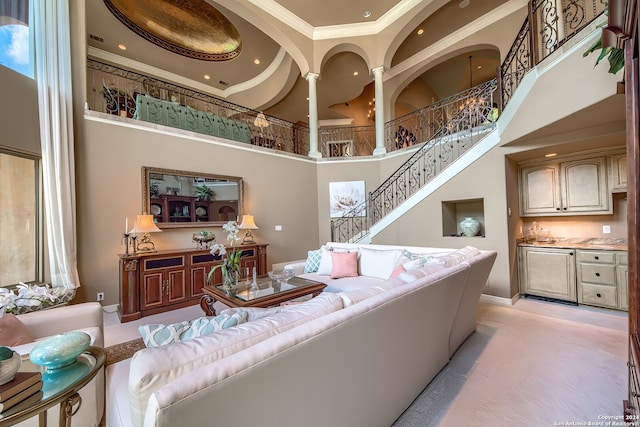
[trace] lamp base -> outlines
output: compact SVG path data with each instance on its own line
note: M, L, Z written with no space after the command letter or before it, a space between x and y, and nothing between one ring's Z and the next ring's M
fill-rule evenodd
M242 244L254 244L256 243L252 234L250 230L248 230L245 234L245 235L242 241Z
M142 238L138 240L137 246L136 248L138 252L156 252L155 245L151 240L150 238L150 234L149 233L145 233Z

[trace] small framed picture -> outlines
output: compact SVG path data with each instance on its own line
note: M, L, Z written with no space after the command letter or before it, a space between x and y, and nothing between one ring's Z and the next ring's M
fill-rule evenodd
M365 201L365 181L350 181L348 182L334 182L329 184L330 210L330 214L331 218L341 217L352 209L362 205ZM362 208L355 216L366 216L366 210L363 205Z

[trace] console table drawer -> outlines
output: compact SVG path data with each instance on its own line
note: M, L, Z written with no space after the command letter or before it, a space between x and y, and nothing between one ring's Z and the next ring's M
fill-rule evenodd
M579 303L594 305L604 307L617 308L617 288L613 286L599 285L590 284L586 283L582 283L579 287L578 294Z

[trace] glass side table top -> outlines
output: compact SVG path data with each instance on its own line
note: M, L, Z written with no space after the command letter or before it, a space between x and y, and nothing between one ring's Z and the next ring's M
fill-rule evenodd
M0 425L13 425L15 421L27 419L59 403L67 397L75 393L87 384L104 364L106 358L105 353L102 349L95 347L90 347L79 355L76 362L68 366L54 370L48 370L32 363L27 355L23 355L20 371L27 372L42 372L42 391L38 393L40 398L30 398L0 413Z
M233 296L243 301L252 301L261 298L275 295L283 293L303 287L318 284L318 282L295 276L286 281L278 282L267 277L259 278L257 280L257 289L251 289L251 282L247 283L243 281L238 283L238 290ZM215 287L222 292L225 292L221 284Z

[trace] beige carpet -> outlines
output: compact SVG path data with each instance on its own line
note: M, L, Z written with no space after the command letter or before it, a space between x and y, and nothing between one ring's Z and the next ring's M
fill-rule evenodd
M133 340L111 346L111 347L106 348L106 366L126 359L132 357L134 353L141 349L145 348L142 338L138 338Z

